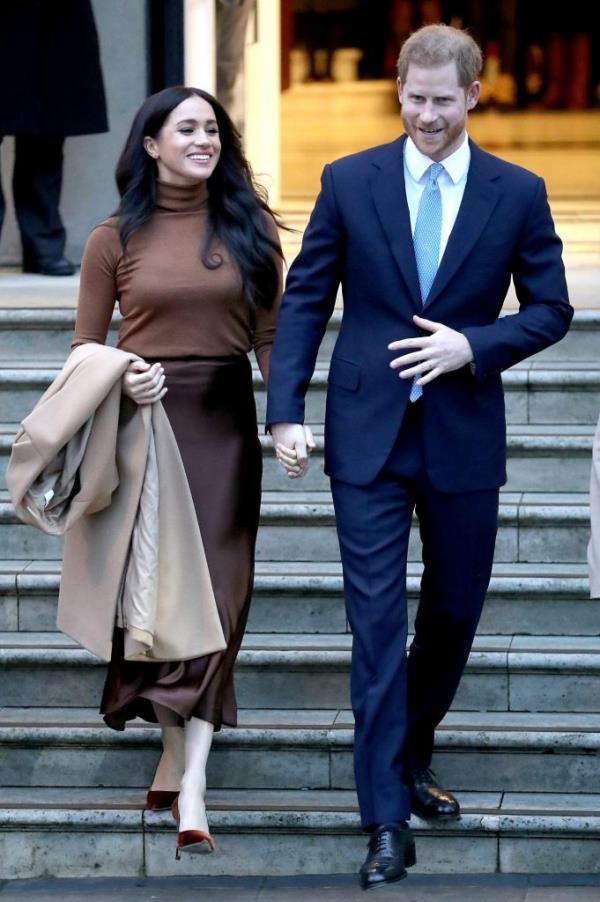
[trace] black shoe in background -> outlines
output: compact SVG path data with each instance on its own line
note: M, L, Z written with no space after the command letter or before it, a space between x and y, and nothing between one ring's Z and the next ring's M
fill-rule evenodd
M69 276L74 274L76 270L75 265L64 256L58 258L23 261L23 273L33 273L51 276Z

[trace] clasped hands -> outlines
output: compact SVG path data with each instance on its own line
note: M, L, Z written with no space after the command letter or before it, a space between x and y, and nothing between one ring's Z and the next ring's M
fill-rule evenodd
M300 478L306 474L309 464L309 455L316 446L310 427L301 424L287 423L276 423L271 426L271 434L276 456L290 479Z
M473 360L473 353L467 338L461 333L442 324L414 315L413 322L422 330L431 334L391 342L388 346L389 351L409 351L391 360L389 365L393 369L405 368L398 374L401 379L411 379L418 375L418 384L424 386L442 374L458 370ZM315 445L312 433L309 427L300 424L278 423L272 426L271 431L276 456L290 479L299 478L305 475L308 469L310 452L314 449Z

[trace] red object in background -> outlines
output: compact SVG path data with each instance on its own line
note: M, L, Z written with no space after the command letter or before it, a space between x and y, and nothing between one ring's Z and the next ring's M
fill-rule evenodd
M281 49L281 91L287 90L290 86L290 53L294 43L294 21L293 0L281 0L280 9Z

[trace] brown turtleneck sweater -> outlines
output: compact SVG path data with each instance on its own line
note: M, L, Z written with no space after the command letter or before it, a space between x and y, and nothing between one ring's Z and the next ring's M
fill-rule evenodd
M259 307L253 314L243 296L241 277L227 249L216 240L213 247L223 258L223 264L215 270L207 269L199 257L207 227L208 197L206 183L183 187L157 182L157 206L153 216L129 241L125 257L120 243L117 218L107 219L91 233L82 259L79 296L73 346L88 342L104 343L116 301L123 317L119 329L118 346L143 357L166 358L197 356L226 356L246 353L254 348L263 377L267 381L270 351L274 335L279 298L270 311ZM278 257L281 287L282 260Z

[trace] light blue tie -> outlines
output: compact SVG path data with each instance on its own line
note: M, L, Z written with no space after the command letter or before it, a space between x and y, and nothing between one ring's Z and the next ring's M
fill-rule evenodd
M438 179L444 168L441 163L433 163L429 168L429 179L423 190L420 200L413 239L420 287L422 304L426 301L435 277L438 266L441 236L442 214L442 205ZM414 377L409 397L411 403L417 400L423 395L423 388L415 383L418 377Z

